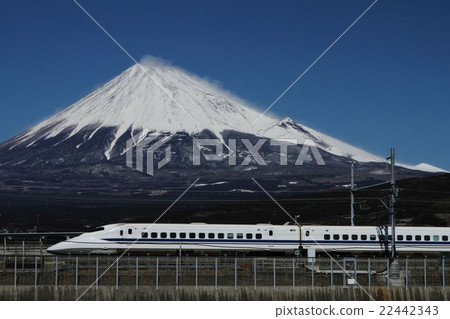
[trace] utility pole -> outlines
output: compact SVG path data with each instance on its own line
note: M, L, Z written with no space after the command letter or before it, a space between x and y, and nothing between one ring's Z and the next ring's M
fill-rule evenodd
M351 216L350 218L351 222L351 226L354 226L354 164L352 161L351 166L351 185L350 189L351 209Z
M395 213L395 207L397 191L395 179L395 149L391 147L391 156L386 159L390 160L391 166L391 178L390 183L391 189L390 193L389 212L391 227L391 241L390 258L392 262L395 257L396 251L396 247L395 226L396 222Z

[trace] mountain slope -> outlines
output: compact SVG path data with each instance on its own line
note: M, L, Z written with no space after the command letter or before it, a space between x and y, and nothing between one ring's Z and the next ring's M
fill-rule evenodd
M173 67L160 65L144 64L146 73L136 64L103 86L63 111L37 125L9 142L11 148L21 145L32 146L37 142L65 134L67 139L82 131L91 132L88 136L84 136L83 141L91 140L102 128L114 128L114 137L105 150L105 155L108 160L117 141L126 131L144 130L175 133L182 131L188 133L199 133L206 128L220 138L223 130L233 130L273 139L296 138L300 144L307 138L311 139L321 148L335 155L348 157L361 162L380 162L384 159L288 119L280 120L264 115L253 127L251 123L260 115L259 111L247 106L241 101L204 80ZM432 167L422 165L418 168L430 171Z
M125 167L126 140L138 134L140 140L151 134L159 138L170 135L174 136L171 142L173 157L168 166L174 174L187 174L193 156L187 154L192 148L192 139L197 137L218 138L228 145L228 138L249 138L255 145L257 138L276 139L297 139L297 144L302 145L306 139L313 140L326 160L326 168L308 163L303 167L288 168L277 166L275 175L279 177L298 174L308 177L322 175L322 180L310 180L309 185L319 184L334 185L337 176L347 176L350 161L356 161L365 166L366 178L387 174L383 169L386 160L289 119L280 120L272 116L263 115L254 127L250 124L259 116L260 112L239 99L204 80L172 66L146 63L143 70L136 64L95 91L66 109L0 145L0 169L8 169L3 175L10 179L15 176L24 177L24 169L38 169L57 179L61 168L67 168L69 173L81 176L112 174L119 181L136 173ZM221 178L235 174L238 180L243 171L254 170L259 172L259 177L274 176L274 167L267 169L257 166L253 160L249 167L227 167L222 163L208 163L204 165L210 175ZM407 177L424 174L410 170L437 172L441 170L426 163L401 170ZM278 155L276 147L263 146L264 158L270 165L276 163ZM237 156L241 160L247 157L248 151L242 145L238 145ZM301 149L299 145L288 156L288 162L293 163ZM164 154L155 154L158 158Z
M146 65L147 73L137 65L130 68L103 86L65 110L34 127L14 141L15 145L26 143L29 147L42 138L47 139L69 131L68 138L86 129L93 130L86 140L93 137L100 128L111 127L115 128L115 136L109 148L113 148L118 139L128 130L138 130L147 129L158 132L178 132L197 133L205 129L212 131L218 137L224 129L239 130L252 130L251 123L259 114L256 110L246 107L236 100L229 99L226 93L222 92L205 81L186 74L172 67ZM263 124L274 119L265 118L260 122ZM164 87L165 93L154 80ZM109 150L106 150L105 156L109 157ZM180 101L179 105L173 101Z

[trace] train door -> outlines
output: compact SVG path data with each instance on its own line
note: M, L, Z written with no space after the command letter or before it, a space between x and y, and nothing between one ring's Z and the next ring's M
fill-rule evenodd
M126 231L125 237L131 238L133 233L133 229L130 227L125 230L125 233Z
M388 256L389 250L389 238L390 236L388 234L388 226L380 226L378 227L377 228L377 233L381 251L384 251L384 253L387 257Z
M297 249L294 250L294 255L297 257L301 257L302 249L302 230L301 226L299 227L298 228L298 236L299 244L297 248Z
M274 248L275 232L273 227L269 227L271 228L268 228L268 233L267 231L268 237L268 241L269 239L268 246L270 248Z

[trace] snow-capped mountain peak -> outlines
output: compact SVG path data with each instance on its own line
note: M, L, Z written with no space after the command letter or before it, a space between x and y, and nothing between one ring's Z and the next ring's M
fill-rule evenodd
M222 130L241 130L254 132L251 121L260 114L257 110L247 106L234 97L204 80L173 67L161 65L144 64L145 71L138 65L133 66L112 80L68 108L37 125L19 138L16 142L32 145L39 139L54 137L65 131L70 131L68 138L87 128L94 129L94 133L87 138L92 138L100 127L116 127L116 138L112 142L113 146L118 138L130 129L148 128L156 131L197 133L205 129L212 131L219 137ZM261 126L275 120L264 116L260 121Z
M78 143L73 147L77 150L107 129L109 133L100 144L102 154L108 160L115 154L123 154L123 143L118 147L118 141L132 136L133 132L145 130L149 132L198 134L204 130L212 132L216 137L223 139L223 131L235 131L271 139L296 139L300 145L307 139L314 141L318 147L331 154L361 162L383 162L384 158L377 156L296 122L289 118L279 119L273 116L263 115L253 127L252 122L259 117L260 111L238 98L205 80L175 67L152 62L147 62L140 65L134 65L101 87L64 110L1 145L9 150L19 147L29 148L53 138L57 139L55 146L79 134ZM415 168L430 171L440 169L421 163Z

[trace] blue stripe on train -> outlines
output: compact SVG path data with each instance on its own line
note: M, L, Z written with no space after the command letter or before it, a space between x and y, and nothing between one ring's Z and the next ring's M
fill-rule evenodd
M101 240L120 242L153 243L168 242L196 243L200 242L201 243L261 243L268 244L266 243L287 244L300 244L300 240L260 240L238 239L240 240L234 239L174 239L170 238L164 239L141 238L137 239L129 238L104 238Z
M316 241L310 240L303 240L302 243L307 245L316 244L332 245L351 244L356 244L374 245L378 246L387 244L386 242L374 241L366 241L338 240L332 241L334 240L320 240ZM444 246L446 245L450 246L450 242L425 241L396 241L396 246L423 245L440 245ZM390 244L390 242L387 243Z
M173 242L180 243L178 242L187 243L229 243L238 244L242 243L281 244L301 244L298 240L262 240L251 239L253 240L245 239L175 239L169 238L165 239L141 238L137 239L135 238L104 238L101 240L112 241L122 243L132 242L141 243L150 243ZM316 241L310 240L301 240L302 245L311 245L315 244L324 245L341 245L343 244L352 245L356 244L361 245L367 245L376 246L385 245L385 242L375 241L329 240L320 240ZM396 241L397 246L426 245L439 245L443 246L447 245L450 246L450 242L420 241Z

